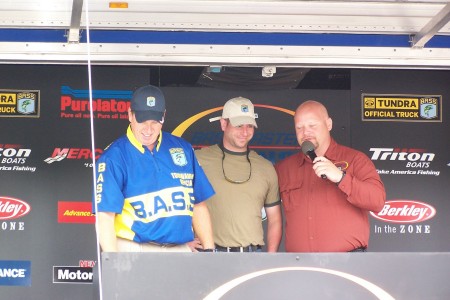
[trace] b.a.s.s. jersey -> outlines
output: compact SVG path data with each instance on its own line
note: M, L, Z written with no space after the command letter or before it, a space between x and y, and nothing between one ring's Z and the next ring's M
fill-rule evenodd
M183 139L162 131L159 137L157 145L152 153L148 148L138 143L129 127L126 135L118 139L107 148L96 164L96 180L95 199L98 212L116 212L115 226L116 236L139 242L149 242L181 244L193 240L192 219L194 205L207 199L213 195L214 191L205 174L196 159L191 145Z

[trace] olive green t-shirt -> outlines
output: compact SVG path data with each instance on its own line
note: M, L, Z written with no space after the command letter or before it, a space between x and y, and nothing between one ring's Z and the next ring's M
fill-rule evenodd
M233 247L253 245L264 245L264 235L262 223L262 208L280 204L277 174L272 163L258 154L254 151L249 151L250 166L245 153L235 153L224 149L225 157L222 164L223 153L219 145L215 145L195 151L197 158L214 188L216 194L206 202L211 216L215 244L226 247ZM233 181L245 181L250 176L249 180L243 183L231 183L225 179L224 170L226 177Z

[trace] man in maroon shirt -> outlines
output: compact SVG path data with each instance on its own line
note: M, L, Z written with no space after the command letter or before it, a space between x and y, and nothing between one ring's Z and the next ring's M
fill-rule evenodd
M365 251L368 245L370 232L368 216L368 211L379 212L383 207L386 196L384 186L372 162L366 155L359 151L337 144L330 134L332 127L332 120L328 115L327 109L320 103L315 101L306 101L297 108L294 118L297 140L301 146L306 140L313 144L316 157L311 160L310 156L300 152L283 160L276 165L281 196L286 218L285 241L285 248L287 252L332 252Z

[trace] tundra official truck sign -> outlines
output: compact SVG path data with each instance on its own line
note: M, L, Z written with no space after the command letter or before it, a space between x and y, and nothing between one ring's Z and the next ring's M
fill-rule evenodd
M390 95L368 94L362 94L362 121L391 121L414 122L442 122L442 95Z

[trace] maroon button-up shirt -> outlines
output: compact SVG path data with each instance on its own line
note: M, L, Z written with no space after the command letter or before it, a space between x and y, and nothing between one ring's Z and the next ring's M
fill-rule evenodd
M364 153L338 144L332 139L325 156L344 171L346 175L338 185L328 180L316 176L312 167L312 163L304 154L300 152L285 159L276 165L282 202L285 212L286 223L285 234L285 248L287 252L341 252L350 251L356 248L368 246L370 230L368 216L369 211L377 212L381 210L384 204L386 196L384 186L373 163Z

